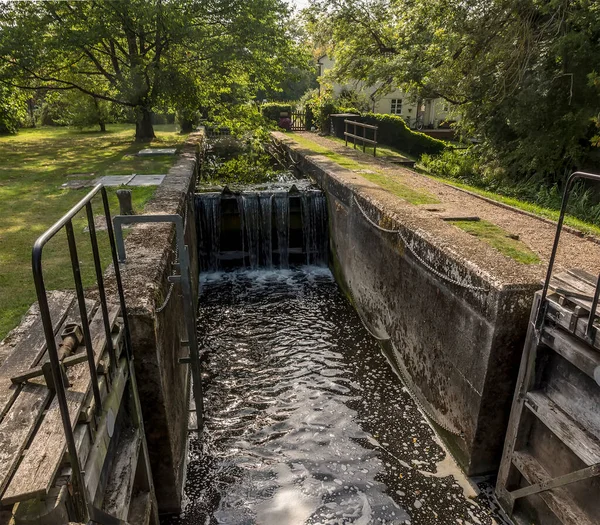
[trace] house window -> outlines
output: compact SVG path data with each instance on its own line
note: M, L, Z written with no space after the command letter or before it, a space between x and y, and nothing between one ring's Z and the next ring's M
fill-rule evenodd
M402 99L392 99L391 102L391 114L398 115L402 114Z

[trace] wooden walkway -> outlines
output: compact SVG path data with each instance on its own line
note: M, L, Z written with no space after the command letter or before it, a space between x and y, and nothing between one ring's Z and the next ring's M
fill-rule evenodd
M12 349L0 366L0 523L66 523L71 521L68 508L71 476L60 410L52 390L47 387L41 369L48 359L41 318L35 304L29 311L10 343ZM86 348L80 344L68 359L77 363L65 369L69 387L66 391L70 417L73 426L88 499L96 507L127 522L157 524L157 508L148 468L145 440L140 430L140 414L131 397L128 362L122 352L123 345L119 306L109 304L109 321L117 357L116 373L110 378L110 365L102 313L96 301L87 300L87 307L94 358L99 377L99 385L103 405L101 414L96 414L88 363L81 358L86 355ZM75 295L70 292L52 292L48 298L57 346L62 345L65 328L81 323ZM39 375L23 381L21 376L37 371ZM144 468L146 475L138 475Z

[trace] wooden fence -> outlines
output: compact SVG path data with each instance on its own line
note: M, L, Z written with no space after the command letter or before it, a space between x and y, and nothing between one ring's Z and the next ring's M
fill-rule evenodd
M377 136L378 126L376 126L350 120L344 120L345 128L344 134L345 138L345 145L348 146L348 139L351 138L355 150L356 148L357 141L361 141L363 152L365 152L367 144L373 145L373 155L376 156L377 144ZM367 130L372 130L372 138L367 138ZM357 128L362 128L362 136L357 134ZM353 131L351 134L348 130L349 126L353 126Z

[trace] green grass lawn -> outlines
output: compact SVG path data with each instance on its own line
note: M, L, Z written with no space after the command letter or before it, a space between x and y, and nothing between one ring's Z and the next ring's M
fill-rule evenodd
M140 173L145 174L165 174L176 159L172 157L139 158L132 155L147 145L134 143L134 125L108 125L108 132L80 131L67 128L48 128L21 130L18 135L0 137L0 340L19 322L21 317L36 299L31 272L31 249L35 239L80 200L90 189L71 190L60 187L74 174L76 179L92 179L103 175ZM64 232L49 243L43 254L47 289L73 288L72 275ZM74 223L79 249L79 256L84 281L89 285L95 281L88 233L84 232L86 221L82 214ZM176 132L175 126L155 126L157 138L151 146L172 147L180 145L186 138ZM154 192L154 187L132 188L134 207L141 211ZM109 261L107 233L99 232L99 241L105 264ZM118 205L114 189L109 189L112 214L118 213ZM94 212L101 215L101 199L94 202Z

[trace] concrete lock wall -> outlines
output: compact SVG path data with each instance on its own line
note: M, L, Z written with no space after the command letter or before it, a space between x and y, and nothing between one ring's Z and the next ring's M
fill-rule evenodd
M280 134L275 134L299 161L299 168L317 181L327 195L330 219L330 232L334 273L369 329L382 340L390 359L416 397L467 474L472 475L488 473L498 468L532 297L539 285L535 282L508 283L493 279L470 261L458 256L455 250L436 240L433 222L430 231L414 207L390 195L357 174L341 168L324 157L309 154ZM413 253L409 253L399 236L379 231L367 222L356 201L372 219L383 218L380 224L390 229L400 229L418 256L432 265L434 270L485 291L462 287L448 282L424 266Z
M176 255L176 239L174 225L147 224L132 226L125 241L127 261L120 266L128 310L137 381L158 505L161 513L180 512L186 465L189 391L190 385L188 366L179 364L179 358L186 356L189 350L180 343L187 339L180 285L175 285L171 297L163 311L157 312L167 297L170 285L168 281ZM193 196L198 170L201 133L190 134L177 160L145 209L144 214L179 214L185 217L186 232L185 239L190 253L193 296L197 298L197 241L194 215ZM110 268L107 272L108 283L113 285Z

